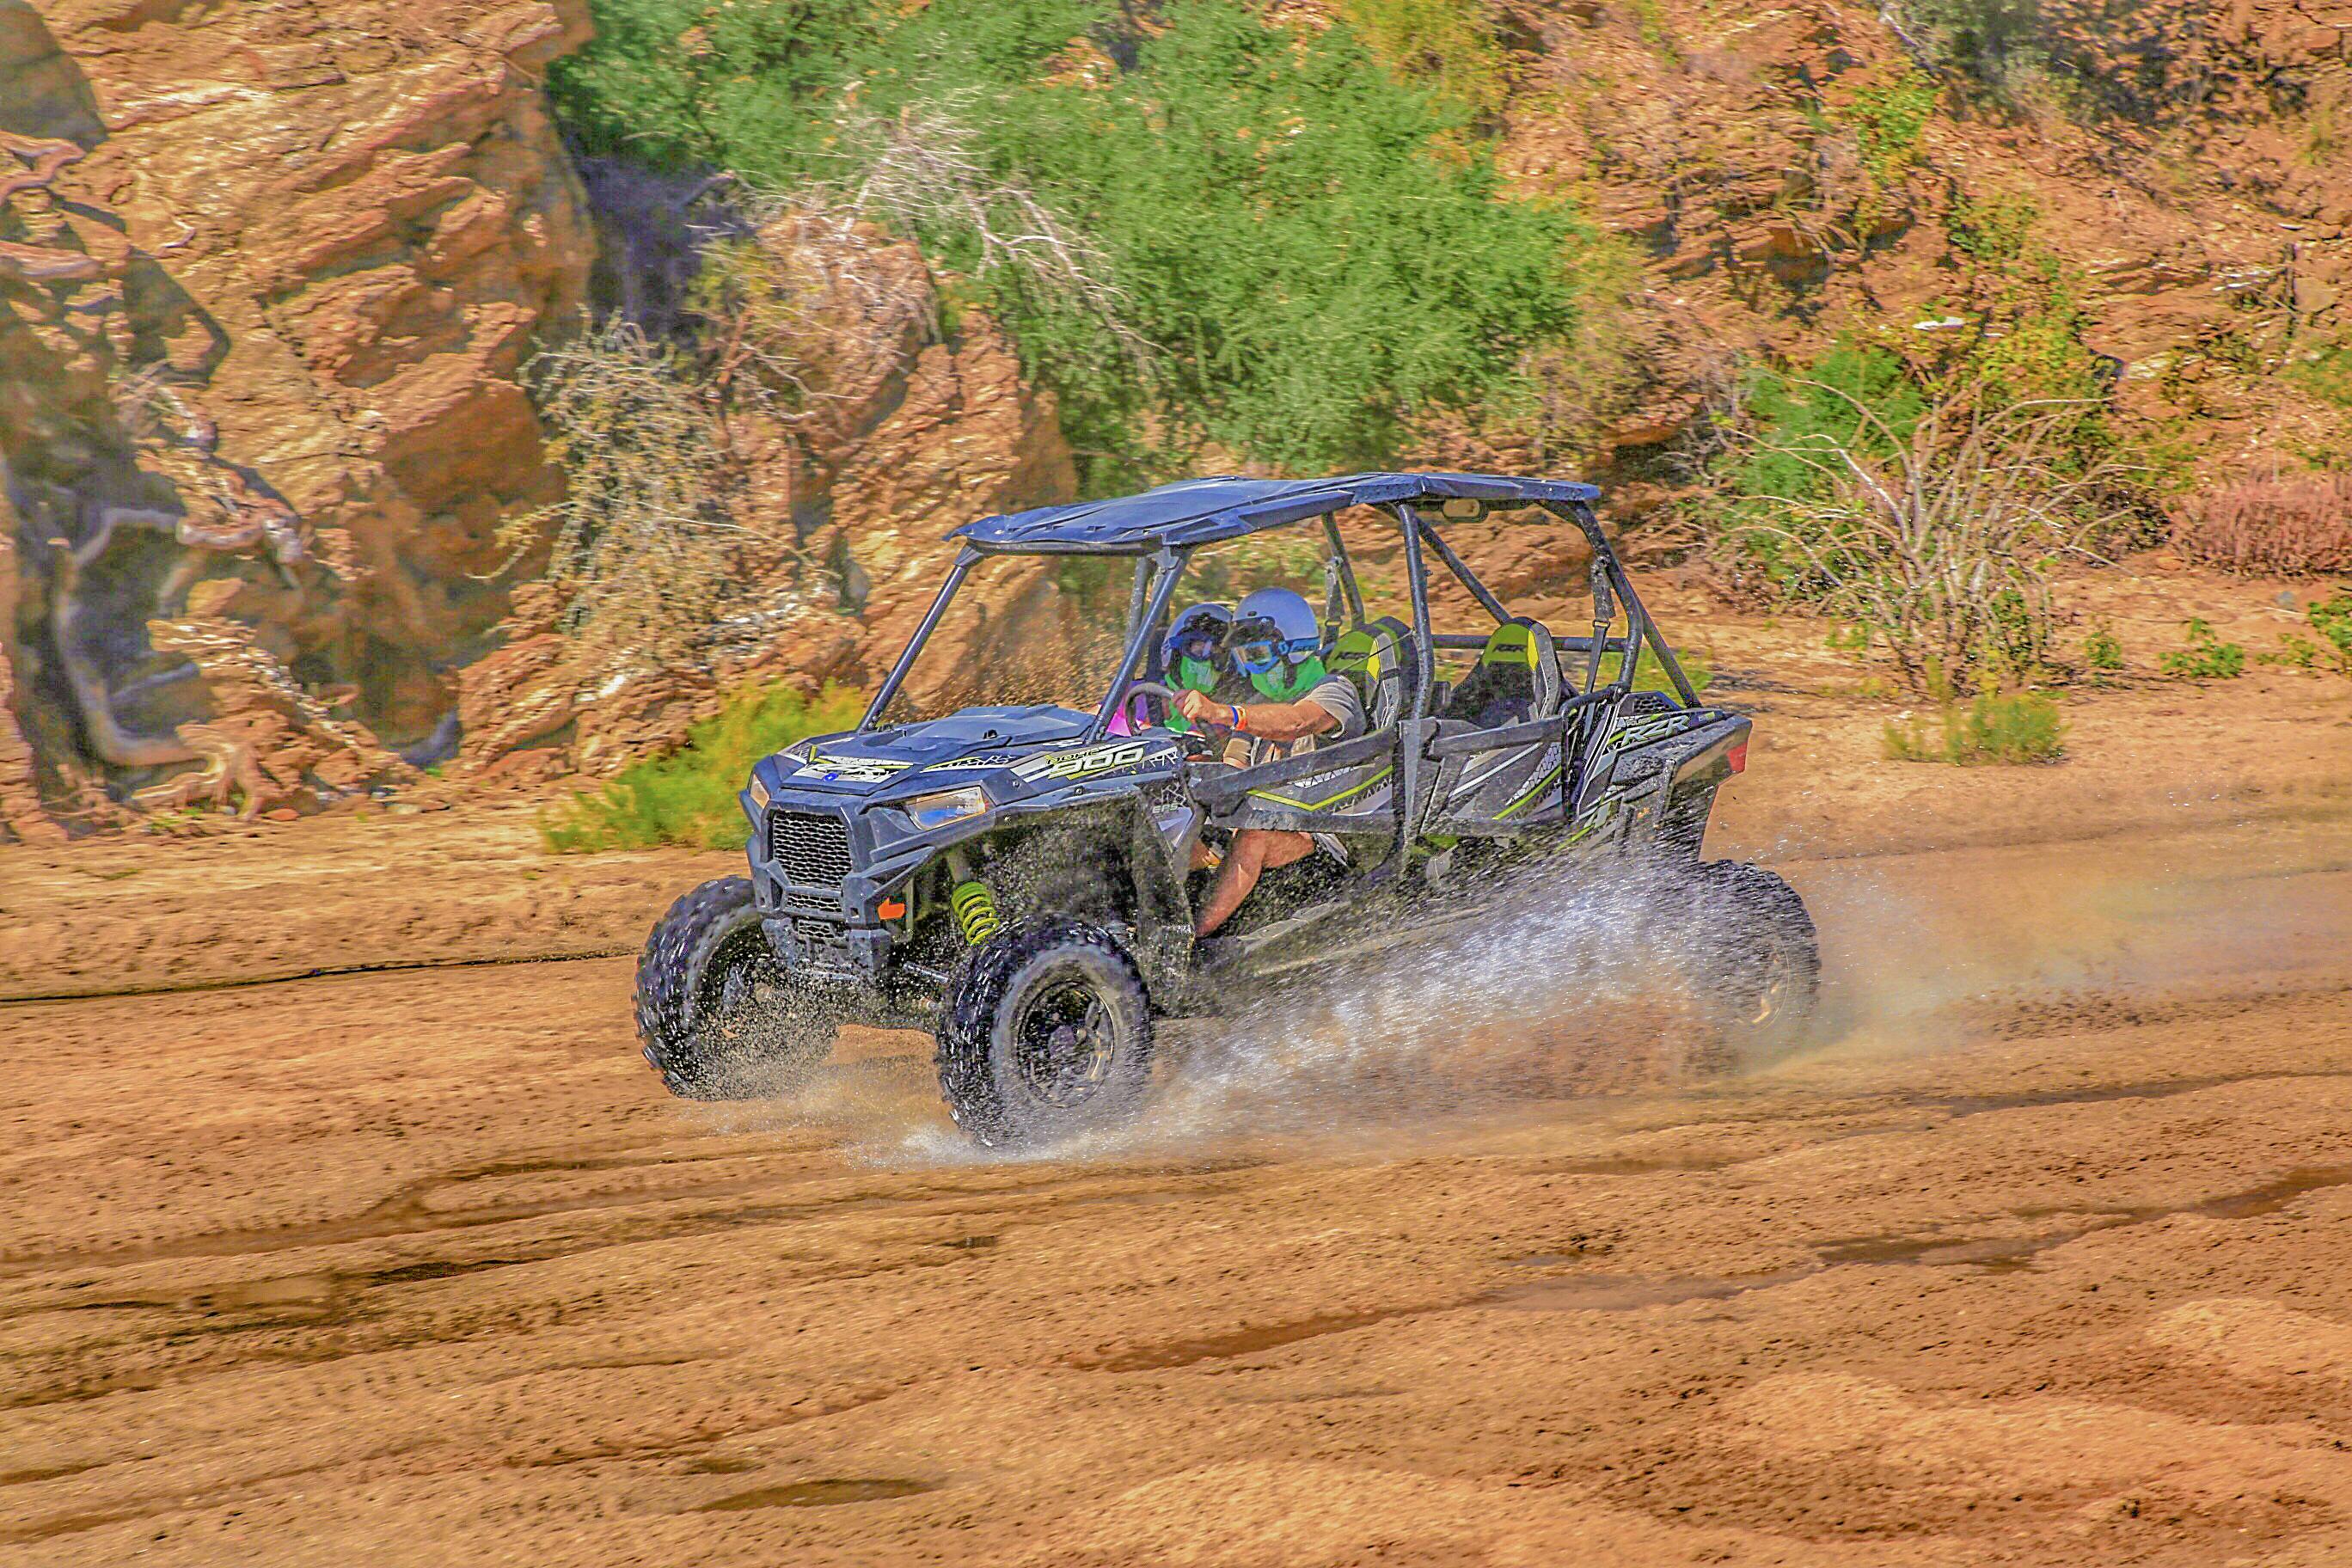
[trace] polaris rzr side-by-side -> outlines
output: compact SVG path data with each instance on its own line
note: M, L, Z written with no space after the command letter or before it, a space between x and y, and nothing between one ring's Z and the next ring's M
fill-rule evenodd
M777 1088L820 1062L843 1022L931 1031L945 1101L961 1127L990 1145L1055 1140L1127 1117L1152 1075L1155 1018L1202 1016L1479 915L1506 881L1594 876L1612 859L1655 884L1657 910L1706 914L1706 973L1693 981L1720 1037L1779 1035L1810 1014L1819 966L1813 928L1796 892L1769 870L1699 857L1717 790L1745 765L1751 721L1703 702L1636 595L1579 483L1457 474L1368 473L1313 481L1201 479L1125 498L992 517L955 531L963 550L856 731L804 741L758 763L740 798L749 821L749 875L709 881L679 899L650 933L636 974L636 1019L646 1058L677 1095L714 1099ZM1321 624L1273 646L1306 650L1318 679L1346 681L1358 731L1276 755L1182 712L1243 715L1247 658L1218 658L1218 637L1249 633L1222 603L1178 608L1180 592L1217 597L1250 576L1320 568ZM1572 523L1591 547L1591 628L1568 636L1510 612L1444 537L1449 527L1516 513ZM902 695L928 647L1017 671L1025 637L1032 675L1069 700L923 715ZM1214 938L1194 936L1220 847L1257 828L1330 847L1266 879ZM1097 668L1072 652L1070 601L1124 590L1125 609ZM1432 623L1432 557L1477 605L1483 627L1440 630ZM958 595L991 566L1023 572L1024 595L994 617ZM1644 650L1668 689L1636 689Z

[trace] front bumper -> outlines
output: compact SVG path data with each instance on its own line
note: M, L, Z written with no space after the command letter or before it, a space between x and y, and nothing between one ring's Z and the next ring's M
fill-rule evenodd
M755 828L748 849L756 903L771 942L795 968L813 976L882 991L889 982L895 937L878 913L878 905L904 887L950 834L911 841L902 836L884 840L866 814L830 798L780 795L751 814ZM825 818L837 824L850 869L830 880L822 879L788 853L800 839L786 834L782 855L773 825L780 813Z
M881 990L888 974L893 937L887 929L854 927L818 917L782 915L763 917L762 924L772 946L797 973L819 979Z

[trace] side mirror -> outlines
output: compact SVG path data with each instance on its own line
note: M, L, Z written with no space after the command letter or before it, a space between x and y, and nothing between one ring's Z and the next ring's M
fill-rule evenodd
M1487 506L1485 501L1472 498L1447 498L1441 502L1439 510L1442 516L1449 521L1475 521L1482 520L1487 513Z

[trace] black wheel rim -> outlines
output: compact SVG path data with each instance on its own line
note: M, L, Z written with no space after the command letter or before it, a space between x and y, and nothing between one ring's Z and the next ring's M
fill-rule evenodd
M1013 1020L1012 1037L1016 1066L1024 1087L1036 1100L1060 1109L1075 1108L1091 1098L1108 1079L1118 1052L1118 1028L1105 999L1086 979L1072 973L1051 977L1020 1003Z
M1795 981L1796 966L1793 955L1780 942L1768 942L1757 966L1760 971L1746 1017L1741 1022L1749 1028L1761 1028L1769 1023L1786 1004Z
M714 971L703 984L701 1018L720 1038L733 1043L761 1017L766 988L774 982L774 962L754 942L738 942L722 950L714 962Z

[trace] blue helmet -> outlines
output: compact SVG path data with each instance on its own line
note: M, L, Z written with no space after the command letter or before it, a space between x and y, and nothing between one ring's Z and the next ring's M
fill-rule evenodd
M1282 663L1301 663L1319 653L1321 647L1319 618L1303 595L1284 587L1267 587L1252 592L1235 607L1225 645L1233 650L1237 668L1249 677L1270 676Z

